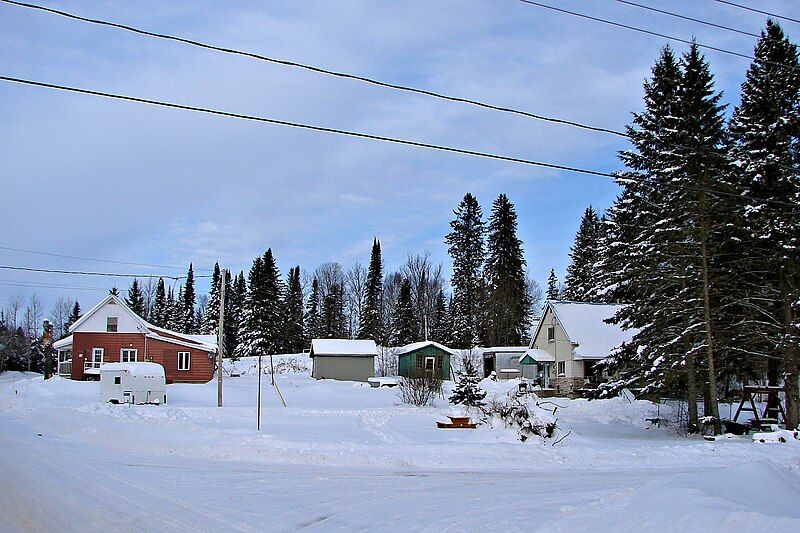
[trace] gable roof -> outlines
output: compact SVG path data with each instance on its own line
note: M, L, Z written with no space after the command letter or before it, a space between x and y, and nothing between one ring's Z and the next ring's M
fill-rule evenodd
M377 348L374 340L329 339L313 339L311 345L310 356L361 356L366 357L373 356L377 356Z
M395 350L395 355L401 355L417 351L430 346L435 347L451 355L455 355L455 351L441 344L434 341L420 341L403 346Z
M214 336L204 335L192 335L176 332L150 324L131 310L129 306L122 299L115 295L110 294L101 301L69 327L69 332L71 333L95 313L99 311L103 306L111 302L118 306L126 313L137 322L140 327L142 333L147 335L147 337L174 344L187 347L200 348L213 352L217 351L217 344ZM72 335L68 337L71 345ZM69 345L65 343L59 347ZM67 340L63 339L60 342Z
M550 308L570 341L574 346L574 353L577 358L603 358L607 356L617 347L631 340L637 331L632 329L624 330L618 325L604 322L626 306L621 304L609 304L554 300L546 302L543 316ZM544 325L541 321L531 342L536 338Z

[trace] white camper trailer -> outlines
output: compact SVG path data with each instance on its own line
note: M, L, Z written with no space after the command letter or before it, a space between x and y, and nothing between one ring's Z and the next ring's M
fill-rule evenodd
M166 403L166 384L164 367L159 364L151 362L137 362L133 363L105 363L100 368L100 401L115 403L146 404L150 403L157 404Z

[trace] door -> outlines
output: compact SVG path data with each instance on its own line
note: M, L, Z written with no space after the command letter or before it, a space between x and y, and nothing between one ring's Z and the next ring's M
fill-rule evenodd
M435 370L435 364L436 358L434 357L426 357L425 360L425 370L426 372L430 371L431 372Z

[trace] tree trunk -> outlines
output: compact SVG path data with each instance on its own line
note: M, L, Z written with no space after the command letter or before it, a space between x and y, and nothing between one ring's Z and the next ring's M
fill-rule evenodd
M697 383L695 363L695 356L692 350L691 344L689 340L685 338L684 343L684 348L687 352L686 363L686 369L687 373L686 378L687 383L688 423L687 429L689 433L697 433L699 430L697 403Z
M794 262L791 260L784 271L781 287L781 301L784 336L787 340L784 347L785 383L786 396L785 400L786 422L786 429L794 429L798 427L798 402L800 398L800 385L798 381L800 377L798 370L798 350L794 328L794 310L792 306L794 299L793 283L794 279Z
M709 230L707 220L705 216L705 193L700 193L700 234L703 310L705 327L707 364L708 368L708 386L710 415L714 417L714 430L716 435L721 432L721 427L717 397L716 376L714 357L713 332L711 318L709 287L707 242Z

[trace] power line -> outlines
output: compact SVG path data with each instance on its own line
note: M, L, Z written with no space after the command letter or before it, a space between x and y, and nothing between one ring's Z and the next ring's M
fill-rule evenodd
M0 80L27 85L114 99L202 113L303 129L409 146L515 163L614 179L621 180L619 175L612 173L497 154L409 140L319 126L269 118L172 103L67 86L5 76L0 75ZM742 200L778 205L786 207L797 208L795 203L771 199L745 198L737 194L724 191L718 191L698 187L694 188L663 183L664 187L695 191L736 198ZM625 177L623 181L644 181L629 177ZM169 278L179 280L182 276Z
M58 289L89 290L106 291L110 290L108 288L77 286L56 284L32 282L7 280L0 280L0 285L5 286L12 286L24 288Z
M261 54L208 44L200 41L172 35L153 32L123 24L80 16L75 14L39 5L11 0L0 0L4 3L45 12L88 23L111 27L155 38L173 41L223 53L241 56L280 65L303 69L317 73L361 82L385 88L425 95L435 98L479 107L501 112L514 114L542 121L569 126L585 130L625 137L625 133L611 129L585 124L575 121L542 115L504 106L491 104L472 99L448 95L433 91L379 80L361 75L332 70L298 62L266 56Z
M148 274L129 274L83 271L64 270L14 266L0 265L0 269L32 272L77 275L98 276L110 277L133 278L161 278L175 280L184 279L188 276L175 276ZM210 275L196 275L195 278L210 278Z
M789 21L797 23L800 23L800 20L793 18L764 11L747 6L743 5L733 2L725 0L714 0L717 2L749 11L765 15L772 17Z
M614 0L620 3L646 10L666 15L701 24L716 28L721 29L740 34L758 38L761 36L758 34L703 20L660 9L649 6L626 0Z
M755 60L754 56L718 47L700 43L696 41L673 36L641 28L634 26L605 19L577 12L530 0L517 0L520 2L589 20L661 38L690 45L694 44L699 47L750 60ZM797 67L782 63L764 60L764 62L792 70L796 69Z
M106 263L133 266L137 266L185 270L185 267L181 267L155 264L130 262L75 256L52 253L27 249L23 249L5 246L0 246L0 250L4 250L27 253L46 256L62 258ZM208 269L196 268L197 271L205 271L209 272L212 270Z

